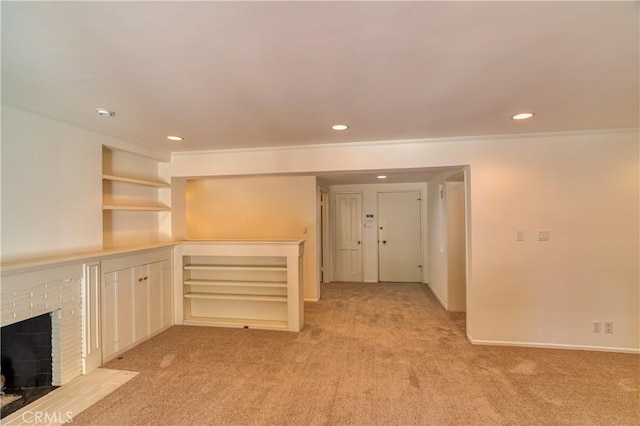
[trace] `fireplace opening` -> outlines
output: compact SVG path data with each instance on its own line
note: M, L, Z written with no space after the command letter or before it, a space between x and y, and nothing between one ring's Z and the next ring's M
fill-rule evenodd
M43 396L55 388L52 384L52 329L51 312L13 324L2 327L0 338L2 387L1 399L2 403L0 419Z

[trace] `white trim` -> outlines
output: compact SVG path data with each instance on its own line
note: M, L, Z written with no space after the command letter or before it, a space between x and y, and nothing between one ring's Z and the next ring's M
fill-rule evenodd
M304 301L305 302L319 302L320 300L319 296L318 298L308 298L310 299L305 298Z
M490 341L492 340L476 340L467 334L466 337L469 342L474 345L502 346L540 348L553 349L578 350L624 353L640 354L640 348L632 348L610 347L598 346L561 344L550 343L528 342Z
M367 283L377 283L380 281L376 280L365 280L362 282Z
M434 290L429 283L423 283L426 284L429 288L429 289L439 302L445 310L445 311L449 312L447 304L443 301L436 291L434 291Z
M634 133L640 132L640 128L622 128L620 129L599 129L530 133L487 135L428 138L410 139L367 141L336 143L319 143L300 145L260 147L217 149L192 151L176 151L172 152L172 157L177 156L197 156L211 154L245 153L250 152L279 151L337 148L345 148L354 147L408 144L442 143L445 142L464 142L488 140L516 139L564 136L598 135L607 134Z

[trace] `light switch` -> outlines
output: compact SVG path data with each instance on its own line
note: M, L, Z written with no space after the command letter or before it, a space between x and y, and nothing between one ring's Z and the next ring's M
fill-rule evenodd
M520 230L516 232L516 241L524 241L524 231Z
M549 230L539 230L537 236L537 240L540 241L549 241L550 239L550 234Z

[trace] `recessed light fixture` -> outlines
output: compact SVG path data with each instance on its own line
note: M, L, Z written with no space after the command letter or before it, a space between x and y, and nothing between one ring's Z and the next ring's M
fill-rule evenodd
M332 128L334 130L340 131L348 129L349 127L348 125L340 124L335 124L337 125L333 125Z
M512 115L512 119L517 120L523 120L527 119L532 118L535 114L531 112L526 112L524 113L520 113L513 116Z
M385 175L379 175L378 174L377 179L387 179L387 176Z
M168 141L169 140L176 141L183 141L184 139L183 137L177 136L167 136Z
M102 108L96 108L96 112L99 113L97 114L103 117L111 117L115 115L115 112Z

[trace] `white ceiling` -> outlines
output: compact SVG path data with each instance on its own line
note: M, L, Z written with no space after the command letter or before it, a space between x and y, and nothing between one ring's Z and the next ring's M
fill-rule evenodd
M220 149L594 129L639 127L639 2L169 2L2 2L2 102L148 146L167 147L173 151ZM512 121L509 116L520 111L536 111L536 118L523 122ZM118 114L109 120L96 115L96 107L110 108ZM351 129L339 133L329 128L334 123L349 123ZM187 140L174 144L163 139L170 134L183 135Z

